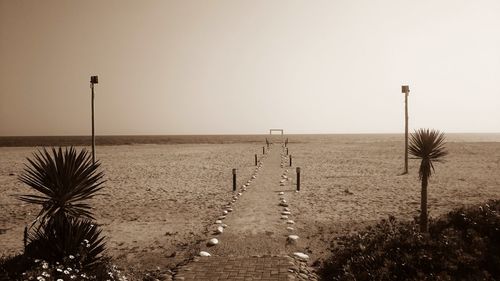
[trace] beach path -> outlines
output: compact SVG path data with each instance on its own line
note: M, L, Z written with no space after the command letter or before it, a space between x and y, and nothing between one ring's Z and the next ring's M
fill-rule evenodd
M222 233L209 236L218 240L218 245L204 247L203 251L210 253L211 257L198 257L192 262L179 268L173 280L300 280L300 266L304 271L305 264L295 260L290 256L295 252L301 252L302 245L300 239L290 240L288 235L299 235L295 230L295 222L291 223L293 219L293 201L299 199L299 193L295 192L296 186L290 175L286 153L281 145L274 144L267 152L260 168L256 169L252 176L256 176L247 187L239 187L234 194L236 199L227 206L225 210L232 209L221 222L227 225ZM286 200L288 207L282 206L282 199ZM214 232L220 224L215 223ZM282 212L291 212L284 217Z

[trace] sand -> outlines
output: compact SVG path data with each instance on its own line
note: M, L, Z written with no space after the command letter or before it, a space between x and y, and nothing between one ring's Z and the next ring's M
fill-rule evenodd
M189 258L203 248L213 229L213 223L232 196L231 168L238 168L238 187L248 179L254 170L254 153L262 154L262 143L242 142L229 144L183 144L99 146L97 154L106 173L106 188L93 201L97 221L102 224L108 243L108 251L119 266L131 273L170 267ZM311 262L325 258L334 236L356 230L363 226L390 215L409 220L418 214L420 195L420 184L418 180L418 160L410 160L409 175L401 175L403 164L403 143L398 135L339 135L335 136L290 136L289 151L293 156L293 166L289 168L292 182L284 188L288 192L295 190L295 167L302 167L301 192L290 197L297 233L300 237L302 250L311 256ZM436 164L436 172L429 182L429 210L431 216L438 216L455 207L500 198L500 143L496 137L479 138L453 136L447 146L450 152L447 162ZM35 149L26 147L0 147L0 254L12 254L22 250L22 233L24 225L34 219L38 208L19 202L13 195L29 192L29 188L18 182L17 177L22 171L25 160ZM270 224L279 234L283 225ZM276 204L268 207L275 210Z

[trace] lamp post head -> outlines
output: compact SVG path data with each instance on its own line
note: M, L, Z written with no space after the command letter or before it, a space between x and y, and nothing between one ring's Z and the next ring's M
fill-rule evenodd
M402 88L402 93L408 94L410 91L409 86L407 85L403 85Z
M98 76L91 76L90 81L91 84L98 84Z

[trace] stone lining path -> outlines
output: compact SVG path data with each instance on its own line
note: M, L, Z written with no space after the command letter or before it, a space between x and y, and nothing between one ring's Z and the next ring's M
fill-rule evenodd
M268 151L265 158L256 169L249 182L235 192L232 200L221 211L220 217L214 218L213 233L207 240L207 246L202 249L204 255L211 255L204 257L196 257L194 261L177 268L173 280L316 280L315 275L311 273L306 262L292 255L305 247L301 244L300 234L295 233L293 217L293 201L299 198L287 169L285 151L281 145L274 144ZM208 242L213 238L217 239L216 245L210 246Z

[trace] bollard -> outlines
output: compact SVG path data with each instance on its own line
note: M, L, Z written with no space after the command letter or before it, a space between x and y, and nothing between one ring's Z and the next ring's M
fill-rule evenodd
M255 155L255 166L259 165L258 164L258 158L256 153Z
M298 167L296 168L297 178L297 191L300 191L300 174L301 170L300 167Z
M263 145L262 150L264 152L262 152L264 156L265 152L265 147Z
M291 168L292 164L292 156L290 153L289 158L289 165Z
M238 169L232 169L233 179L233 192L236 191L236 170Z

